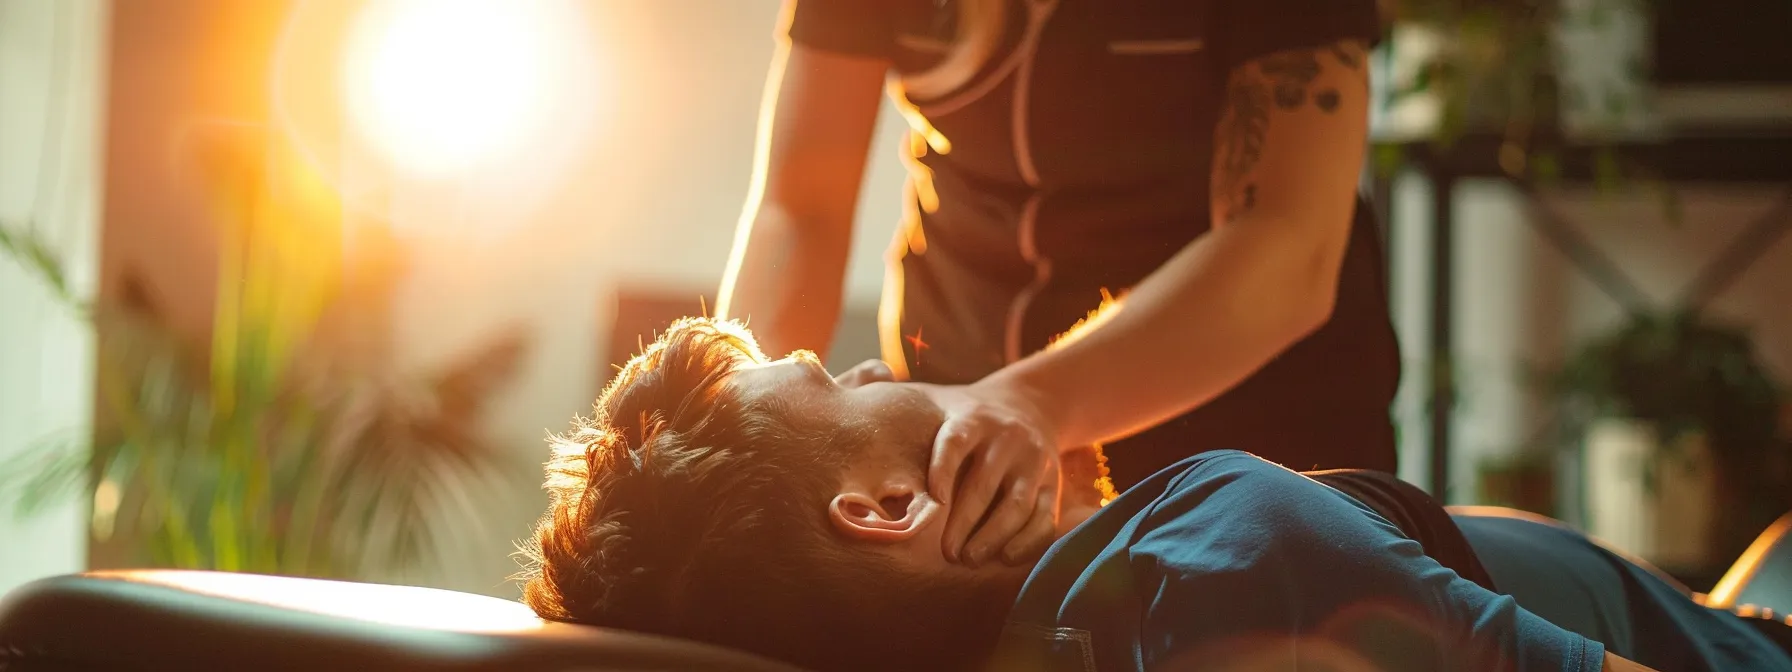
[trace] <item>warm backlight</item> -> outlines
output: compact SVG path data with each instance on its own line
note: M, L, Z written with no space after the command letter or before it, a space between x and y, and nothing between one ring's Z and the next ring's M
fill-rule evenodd
M220 572L152 570L128 571L92 572L90 576L170 586L196 593L343 618L404 627L487 633L539 631L544 624L528 607L519 602L471 594L426 588Z
M570 17L553 16L556 3L509 0L378 0L369 3L356 19L351 32L344 67L346 101L355 132L395 164L422 177L447 177L514 151L549 122L555 87L571 84L554 80L564 68L565 45L554 44Z

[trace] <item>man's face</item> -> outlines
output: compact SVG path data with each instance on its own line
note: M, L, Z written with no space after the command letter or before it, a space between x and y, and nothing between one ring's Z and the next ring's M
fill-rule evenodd
M840 489L841 495L828 504L840 543L865 543L888 556L901 567L927 575L983 575L1024 578L1029 567L1005 567L995 564L974 569L946 561L941 544L948 508L940 499L926 492L926 462L944 415L918 388L903 384L877 382L849 388L839 385L811 355L799 353L778 361L738 370L729 384L747 400L773 398L804 416L798 420L840 427L841 441L870 441L869 446L841 445L838 449L854 451L860 456L845 468Z
M905 568L926 574L1000 576L1020 581L1030 569L1030 561L1014 568L992 563L974 569L946 560L941 543L951 498L926 491L926 466L945 415L918 386L884 381L844 387L831 377L812 354L798 353L770 363L738 369L730 383L746 400L774 398L803 416L798 420L839 431L837 450L856 452L858 458L846 468L840 486L841 496L865 505L838 510L841 498L829 504L841 543L868 542ZM1064 535L1099 510L1108 491L1096 482L1103 475L1096 447L1064 453L1058 536ZM853 521L870 523L884 533L860 534L866 529Z

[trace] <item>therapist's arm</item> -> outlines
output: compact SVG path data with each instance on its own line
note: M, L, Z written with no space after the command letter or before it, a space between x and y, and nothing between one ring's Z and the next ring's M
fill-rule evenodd
M753 181L718 296L716 316L748 321L765 352L781 353L804 348L825 356L838 319L858 194L889 64L881 59L840 55L781 42L767 84L758 133Z
M1005 562L1022 563L1050 541L1058 516L1061 463L1057 451L1120 439L1175 417L1224 393L1331 318L1340 270L1349 236L1367 135L1368 79L1364 44L1350 40L1312 49L1278 52L1243 63L1229 74L1222 117L1216 127L1211 192L1213 226L1135 287L1053 345L962 389L933 389L932 396L946 414L929 465L929 491L953 503L942 537L943 555L973 566L998 553Z
M1182 414L1226 392L1328 320L1335 304L1340 268L1348 240L1367 137L1368 77L1364 45L1354 40L1312 50L1280 52L1242 64L1230 74L1222 117L1215 130L1215 155L1211 180L1213 231L1195 240L1113 305L1052 348L1007 367L984 381L1032 400L1054 422L1058 447L1066 448L1116 440Z

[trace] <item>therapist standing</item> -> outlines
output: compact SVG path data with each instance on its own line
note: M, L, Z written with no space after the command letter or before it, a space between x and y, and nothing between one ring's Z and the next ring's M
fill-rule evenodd
M785 27L768 86L754 184L720 295L718 314L750 321L766 351L826 350L838 317L857 199L882 95L887 88L908 120L906 214L892 249L880 318L883 362L843 378L915 380L944 412L928 490L953 504L942 544L948 556L972 564L998 559L1017 562L1044 545L1057 513L1059 451L1101 443L1121 489L1182 458L1211 449L1240 448L1297 470L1353 468L1395 471L1396 456L1389 410L1400 372L1375 224L1357 189L1365 152L1369 98L1367 49L1381 34L1374 0L787 0Z

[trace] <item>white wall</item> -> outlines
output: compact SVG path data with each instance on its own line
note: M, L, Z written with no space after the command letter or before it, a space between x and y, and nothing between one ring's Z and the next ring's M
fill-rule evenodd
M544 433L563 430L575 414L588 413L601 384L611 318L609 302L619 286L648 284L712 293L724 266L751 174L753 134L779 13L779 0L654 0L650 2L585 3L600 39L598 64L614 88L599 93L609 123L596 134L568 180L530 220L497 237L419 236L408 283L398 301L398 352L418 366L443 360L514 322L530 326L534 340L519 381L502 396L489 418L491 435L509 445L522 468L533 469L545 458ZM903 122L886 108L875 139L848 276L848 302L857 305L875 304L881 284L883 256L900 213L901 163L895 158ZM513 569L508 542L525 532L546 501L532 493L507 512L497 512L490 542L467 546L492 549L438 581L442 585L503 595L515 592L498 579Z
M1524 444L1539 419L1538 399L1525 379L1523 363L1558 359L1563 343L1560 303L1565 269L1527 226L1523 201L1510 186L1494 181L1468 181L1457 185L1455 248L1456 265L1452 375L1456 376L1458 396L1450 479L1452 501L1469 501L1474 491L1475 466L1480 460L1502 456ZM1413 173L1397 178L1394 191L1395 250L1390 260L1395 318L1405 369L1393 412L1401 426L1400 475L1408 481L1430 485L1429 417L1430 325L1431 185Z
M15 232L30 224L68 266L77 293L90 294L97 267L97 229L100 186L100 111L103 107L107 4L101 0L0 0L0 224ZM0 259L0 469L16 466L21 457L48 439L84 451L92 399L92 338L87 326L54 300L39 282L11 260ZM0 594L34 578L80 570L85 563L84 502L73 497L23 521L0 505Z

